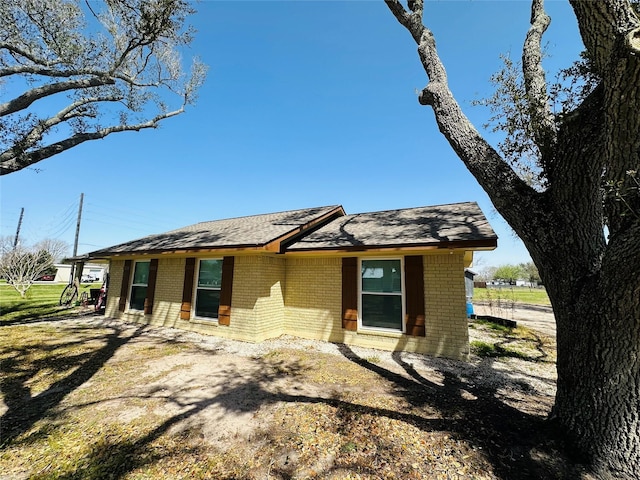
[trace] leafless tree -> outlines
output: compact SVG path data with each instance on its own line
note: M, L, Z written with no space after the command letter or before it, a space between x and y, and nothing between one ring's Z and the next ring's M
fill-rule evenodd
M54 263L59 262L65 257L69 254L70 248L69 244L63 240L57 239L49 239L47 238L40 241L34 245L33 250L44 250L50 254Z
M26 297L26 293L36 280L53 267L55 259L59 258L67 252L69 247L65 242L58 240L45 239L30 248L20 245L14 247L12 242L2 241L0 256L0 276L19 293L22 298Z

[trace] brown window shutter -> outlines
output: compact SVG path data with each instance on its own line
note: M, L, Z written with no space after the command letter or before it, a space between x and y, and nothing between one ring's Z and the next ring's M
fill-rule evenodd
M406 312L406 331L407 335L418 336L425 336L425 312L424 289L423 264L423 256L405 256L405 278Z
M183 286L182 305L181 303L180 319L189 320L191 316L191 307L193 295L194 278L196 259L192 257L186 259L184 281Z
M153 308L155 291L157 274L158 266L158 259L151 259L150 262L148 283L147 290L147 295L145 299L144 306L144 314L153 314Z
M219 325L229 326L230 324L232 294L234 267L234 256L223 257L222 274L221 284L220 301L218 315L218 321Z
M358 306L358 262L357 257L346 257L342 259L342 325L343 329L351 331L356 331L358 314L357 310Z
M124 264L123 276L121 286L120 296L119 303L119 311L124 312L126 308L127 298L128 296L131 277L132 260L126 260Z

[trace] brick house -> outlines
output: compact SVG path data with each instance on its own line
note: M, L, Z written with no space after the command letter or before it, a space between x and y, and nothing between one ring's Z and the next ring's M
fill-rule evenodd
M455 204L347 215L341 206L321 207L207 222L136 240L89 253L82 260L109 262L110 280L106 316L125 320L185 329L242 341L258 342L285 334L306 338L391 350L402 350L456 358L464 357L469 351L464 270L471 264L474 251L495 249L498 238L475 202Z

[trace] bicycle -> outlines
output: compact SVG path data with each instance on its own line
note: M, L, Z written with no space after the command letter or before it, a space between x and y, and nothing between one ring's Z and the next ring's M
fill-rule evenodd
M79 286L77 278L74 278L65 288L62 293L60 297L59 304L61 306L70 306L78 296Z

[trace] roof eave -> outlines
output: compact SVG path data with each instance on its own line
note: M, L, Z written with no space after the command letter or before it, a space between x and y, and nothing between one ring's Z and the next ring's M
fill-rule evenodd
M436 250L492 250L497 248L497 238L489 238L491 239L468 240L464 240L445 242L398 244L376 245L357 245L336 247L332 246L324 247L297 248L287 249L284 254L307 253L321 253L368 252L394 252L403 251Z
M134 251L121 251L115 252L111 251L101 251L98 255L86 257L90 259L108 259L116 257L147 256L154 256L177 255L186 254L209 253L244 252L255 252L268 251L264 245L227 245L218 247L197 247L187 248L165 249L154 249Z

